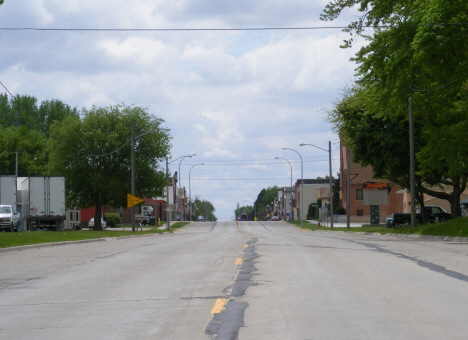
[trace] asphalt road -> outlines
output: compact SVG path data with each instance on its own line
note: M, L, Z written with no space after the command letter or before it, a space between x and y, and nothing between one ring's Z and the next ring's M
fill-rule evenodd
M303 231L282 222L239 222L214 223L197 222L173 234L145 236L40 248L31 248L0 253L0 339L325 339L466 339L468 335L468 243L461 242L328 232Z

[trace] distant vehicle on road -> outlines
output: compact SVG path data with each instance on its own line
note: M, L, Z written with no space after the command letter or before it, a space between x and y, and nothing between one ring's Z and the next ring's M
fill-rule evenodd
M200 222L204 222L205 220L205 218L204 217L200 215L199 217L198 215L198 221Z
M272 216L271 219L271 221L279 221L279 217L277 216Z
M246 213L242 213L240 216L239 221L248 221L248 215Z
M438 206L425 206L425 209L428 216L428 222L430 223L446 221L451 219L451 214L447 212L442 208ZM411 213L393 213L391 221L387 221L387 227L396 227L404 225L411 225ZM417 223L423 224L423 218L421 213L417 213L416 216Z
M94 218L90 218L92 219L90 220L88 226L90 229L94 228L95 224L95 222ZM105 221L101 218L101 227L104 229L106 229L107 225Z

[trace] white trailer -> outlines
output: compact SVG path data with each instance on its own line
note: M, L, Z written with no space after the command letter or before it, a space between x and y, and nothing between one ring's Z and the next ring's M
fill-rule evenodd
M16 209L17 197L17 191L16 176L3 176L1 177L0 178L0 205L10 205L15 207Z
M53 230L60 231L64 230L64 221L66 217L65 196L65 177L28 177L27 184L23 183L23 187L28 189L22 192L23 218L26 222L27 230Z

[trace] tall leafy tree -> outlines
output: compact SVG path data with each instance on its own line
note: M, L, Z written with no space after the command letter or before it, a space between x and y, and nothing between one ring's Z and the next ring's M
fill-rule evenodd
M215 215L215 210L216 210L213 204L208 200L204 200L197 197L196 197L193 203L193 220L197 220L198 216L202 216L208 219L206 220L209 221L217 221L217 217Z
M61 121L68 117L73 116L78 117L79 113L77 109L73 108L59 100L48 100L44 101L39 104L35 97L26 95L18 95L12 98L11 99L6 93L0 94L0 125L6 127L14 126L19 127L21 126L31 130L36 130L48 136L49 129L54 121Z
M340 15L342 11L357 5L363 16L356 21L351 23L346 30L351 33L351 39L345 42L344 47L350 47L356 37L360 35L367 39L367 44L360 49L353 60L358 64L357 73L362 79L361 86L372 94L372 100L366 101L366 110L387 116L390 121L407 120L409 91L414 91L414 114L416 121L421 122L420 133L425 141L418 151L419 173L424 179L423 189L434 196L451 200L452 216L457 217L460 213L459 201L460 195L465 189L468 172L467 164L468 150L466 141L459 134L465 126L468 116L467 106L468 50L466 43L468 3L464 1L450 2L439 0L352 0L348 1L334 0L328 4L321 19L332 20ZM371 34L363 36L365 26L370 26L375 28ZM439 191L431 189L440 185Z
M15 175L16 169L16 151L18 154L18 175L26 177L29 176L42 176L47 175L48 168L47 138L42 134L35 130L31 130L23 126L18 127L12 126L5 128L0 125L0 173L3 175Z
M67 183L67 203L84 208L95 207L96 211L95 221L99 221L94 228L100 229L100 215L101 207L108 205L115 207L126 207L126 195L131 192L131 126L134 121L135 141L135 185L136 195L140 197L148 197L161 195L166 184L166 177L163 170L159 165L169 153L170 147L170 138L160 127L162 120L149 114L146 109L137 106L120 104L103 107L94 107L89 110L83 110L81 118L74 116L69 117L62 121L55 121L51 128L50 144L50 167L52 173L66 176Z

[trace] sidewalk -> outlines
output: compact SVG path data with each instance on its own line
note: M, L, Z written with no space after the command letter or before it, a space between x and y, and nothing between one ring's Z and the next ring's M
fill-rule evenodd
M347 223L345 222L334 222L334 227L342 227L346 228L347 227ZM350 223L350 227L362 227L363 223ZM330 227L330 222L324 221L319 224L323 227ZM307 220L307 222L315 224L318 224L319 222L320 221L311 220Z

